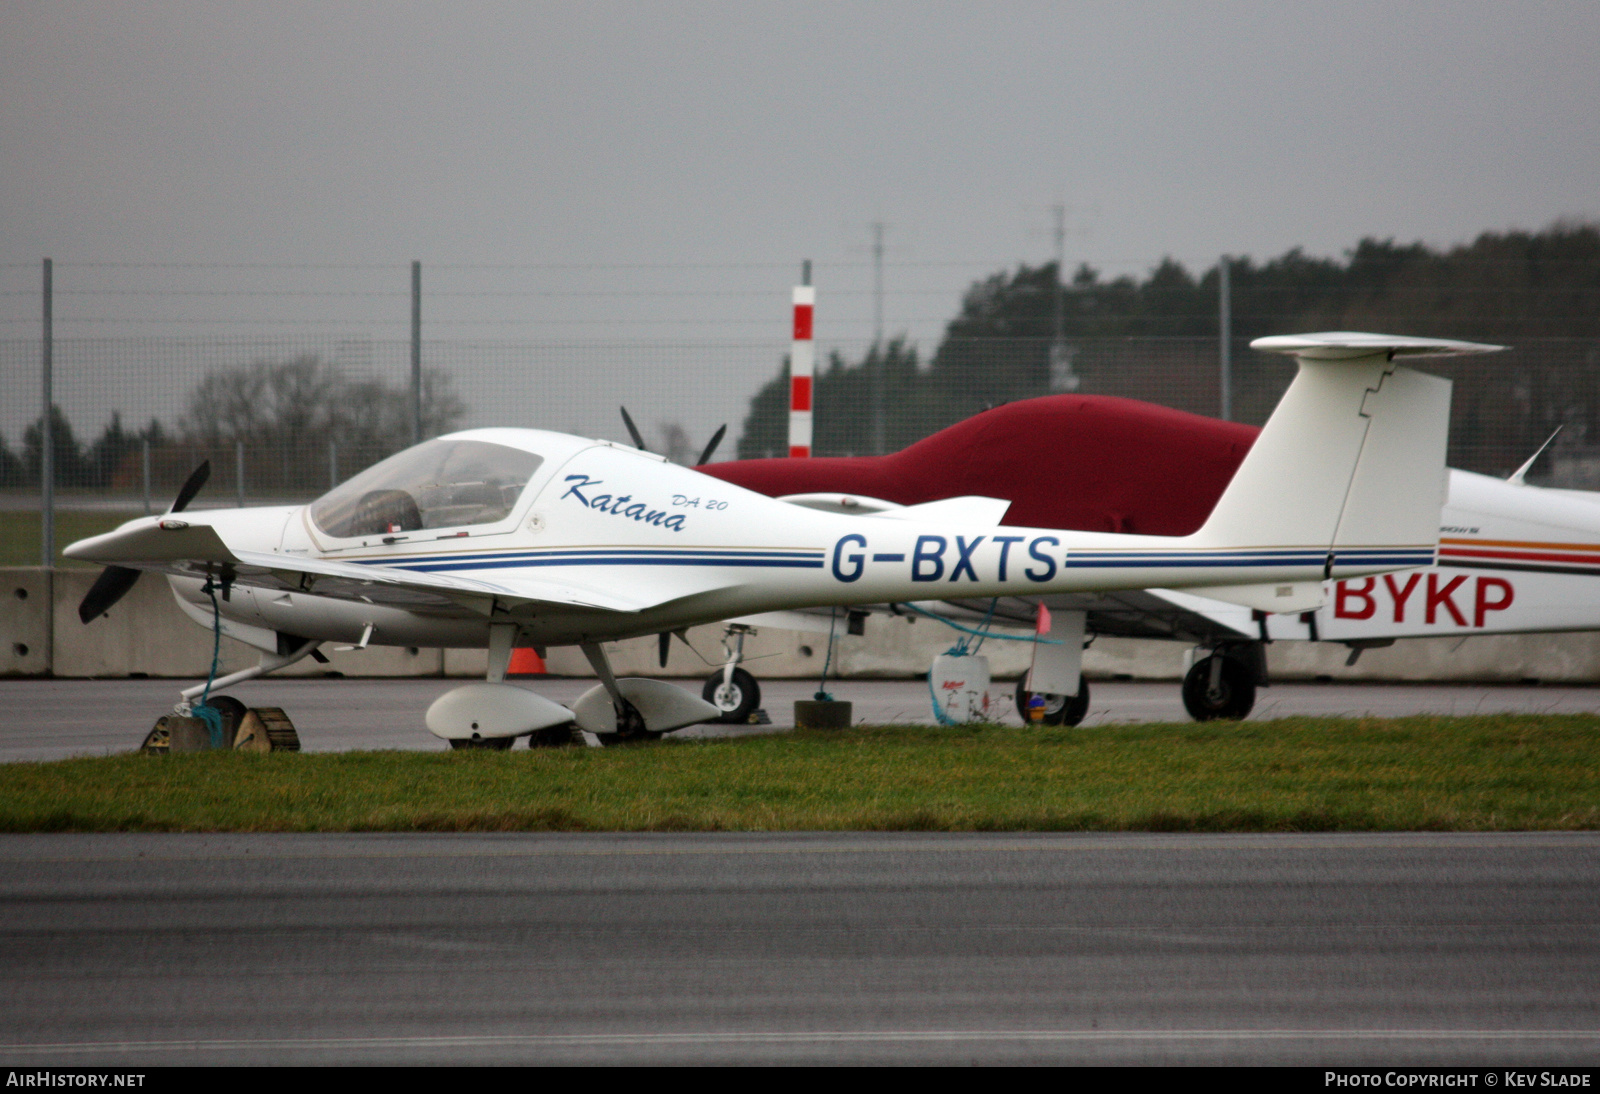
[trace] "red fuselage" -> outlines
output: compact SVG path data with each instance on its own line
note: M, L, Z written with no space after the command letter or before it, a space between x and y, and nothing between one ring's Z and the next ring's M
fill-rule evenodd
M696 468L703 473L769 496L837 492L911 505L957 496L980 495L1011 500L1005 525L1167 536L1186 536L1201 527L1260 431L1255 427L1208 418L1132 400L1102 396L1056 395L1014 402L987 410L887 456L729 461Z

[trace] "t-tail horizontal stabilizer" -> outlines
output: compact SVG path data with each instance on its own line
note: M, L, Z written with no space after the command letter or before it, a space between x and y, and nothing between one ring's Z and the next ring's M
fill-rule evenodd
M1451 383L1396 364L1396 358L1494 352L1505 347L1455 341L1348 332L1258 338L1251 348L1295 356L1298 374L1195 539L1211 545L1325 551L1327 578L1433 562L1446 480L1445 459Z

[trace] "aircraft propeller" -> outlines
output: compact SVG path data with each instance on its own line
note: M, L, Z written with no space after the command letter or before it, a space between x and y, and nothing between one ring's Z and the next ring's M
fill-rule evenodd
M727 426L724 422L713 434L693 467L707 464L726 435ZM625 425L636 448L645 451L650 451L641 434L625 406L618 406Z
M620 412L629 433L636 447L644 452L649 450L631 417L625 407L619 407Z
M685 627L680 629L660 632L658 639L658 659L660 667L664 669L667 664L670 650L671 638L675 635L686 645L690 645Z
M727 429L726 424L722 424L716 431L701 454L695 466L701 466L709 463L711 457L724 437Z
M142 570L112 565L103 570L81 602L78 611L81 621L86 624L102 615L124 597L142 574ZM203 487L210 474L210 462L206 459L193 471L180 489L172 505L167 512L171 514L183 511Z

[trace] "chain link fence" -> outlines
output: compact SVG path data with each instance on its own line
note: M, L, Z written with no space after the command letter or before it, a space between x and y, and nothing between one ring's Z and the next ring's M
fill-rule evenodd
M57 483L62 506L163 507L190 470L205 458L214 470L201 504L305 501L412 441L409 342L331 336L255 338L60 338L53 348ZM785 343L776 341L692 343L424 341L424 432L484 425L526 426L626 441L617 406L627 405L655 450L692 464L719 423L729 424L730 437L715 458L777 456L786 449ZM1144 400L1206 416L1220 413L1219 350L1216 338L1083 338L1057 347L1048 339L946 340L929 359L905 343L820 342L816 405L816 454L858 455L899 448L991 405L1064 391ZM1423 362L1418 366L1456 382L1449 459L1453 467L1503 476L1521 464L1559 425L1563 432L1529 480L1566 487L1600 489L1600 340L1525 339L1503 355ZM38 504L41 343L13 338L0 346L0 509ZM1232 348L1233 417L1256 425L1264 421L1293 375L1292 361L1253 352L1242 341Z

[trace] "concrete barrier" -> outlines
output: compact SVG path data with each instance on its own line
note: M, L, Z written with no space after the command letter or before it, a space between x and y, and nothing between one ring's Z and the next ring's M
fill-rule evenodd
M99 574L95 569L0 568L0 582L7 591L0 623L0 675L53 675L61 677L204 677L211 664L212 636L178 610L165 579L144 577L109 612L85 626L77 619L77 606ZM850 636L840 618L829 676L857 678L902 678L925 673L934 656L947 650L960 635L931 620L868 616L863 636ZM325 647L331 663L325 666L308 659L282 671L281 675L416 676L483 677L487 666L484 650L375 647L357 652ZM665 671L658 666L658 639L652 635L608 645L618 675L691 677L710 674L723 664L720 624L690 628L688 645L674 637ZM745 639L745 656L751 672L765 678L805 678L819 676L828 654L828 634L760 627ZM1029 644L991 640L983 646L998 677L1025 672L1030 655ZM546 667L554 675L589 677L593 672L578 648L550 649ZM220 645L219 672L224 673L255 665L258 651L224 636Z
M1525 681L1574 684L1600 683L1600 632L1565 633L1400 639L1392 646L1364 651L1354 666L1346 665L1351 650L1341 644L1278 640L1266 648L1271 679L1287 681L1320 679L1367 682L1515 683ZM1174 680L1181 677L1186 644L1178 642L1099 638L1085 652L1083 670L1090 679Z
M47 675L51 669L50 632L51 602L51 571L42 568L33 567L0 570L0 675Z
M99 571L25 567L0 569L0 675L79 677L200 677L210 669L212 636L179 612L165 579L146 577L103 617L86 626L77 619L77 606ZM1272 678L1383 681L1600 683L1600 632L1400 640L1392 647L1365 651L1355 666L1345 666L1349 650L1339 645L1280 641L1267 648ZM933 620L870 616L862 636L847 635L841 619L829 675L847 678L902 678L925 674L934 657L954 644L959 635ZM324 647L332 663L325 666L307 659L283 671L282 675L415 676L483 677L486 666L485 651L377 647L353 652ZM722 664L721 626L700 626L689 629L689 647L674 637L665 671L659 668L655 635L608 645L618 675L690 677L708 675ZM1099 638L1084 653L1084 673L1092 679L1176 680L1182 675L1183 643ZM818 676L827 655L828 635L761 627L744 642L747 667L758 678L808 678ZM982 646L996 679L1013 679L1026 670L1032 653L1028 643L991 640ZM579 649L569 647L550 650L546 665L552 674L585 678L593 674ZM256 650L224 637L219 672L233 671L256 664Z
M100 572L86 569L0 568L0 588L6 590L0 625L4 646L0 651L0 675L53 675L59 677L204 677L210 668L213 650L212 635L180 612L165 579L147 575L104 615L86 625L79 621L76 608ZM316 676L336 672L351 676L406 676L441 675L443 658L439 650L383 647L343 652L327 647L330 664L322 665L308 659L280 672L286 676ZM220 645L219 674L256 665L259 651L224 636Z

